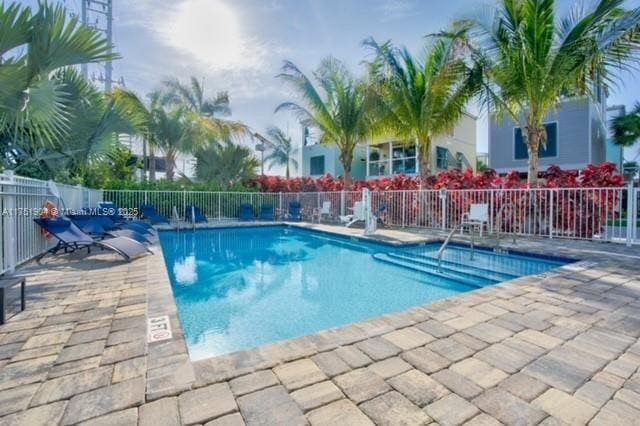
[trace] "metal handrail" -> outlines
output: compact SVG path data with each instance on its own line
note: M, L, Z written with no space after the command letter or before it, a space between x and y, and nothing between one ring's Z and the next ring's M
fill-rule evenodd
M176 229L180 230L180 220L177 208L176 206L173 206L172 211L172 218L175 219L176 223Z
M452 229L445 240L440 248L437 253L438 264L438 268L439 272L441 271L441 267L442 257L451 239L457 230L460 228L461 224L458 224Z

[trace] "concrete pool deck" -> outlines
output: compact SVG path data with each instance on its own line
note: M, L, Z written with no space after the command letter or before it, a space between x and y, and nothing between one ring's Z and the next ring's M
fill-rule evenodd
M17 272L28 276L27 310L14 316L0 328L0 425L76 424L137 425L205 424L209 425L274 424L519 424L640 424L640 247L566 240L518 240L515 245L504 237L502 247L541 254L579 258L581 262L539 275L524 277L404 311L252 350L191 362L180 326L161 249L156 245L155 254L127 263L108 253L46 257L41 265L30 263ZM380 229L376 235L387 242L419 242L443 238L442 232ZM168 316L173 338L147 344L147 319ZM325 225L300 225L358 237L362 230ZM491 245L495 241L487 238L476 243Z

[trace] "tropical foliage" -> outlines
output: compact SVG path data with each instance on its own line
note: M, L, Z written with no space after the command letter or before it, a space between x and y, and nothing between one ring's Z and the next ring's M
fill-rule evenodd
M437 137L449 133L463 116L468 102L479 90L482 79L480 67L470 68L461 57L459 50L461 39L467 34L463 29L431 38L422 58L416 58L405 48L396 48L389 42L380 45L372 37L364 41L364 45L373 50L376 58L367 64L372 81L381 101L376 112L385 133L417 146L420 154L420 173L425 178L431 174L430 158L433 140Z
M249 148L243 146L229 143L218 145L213 145L205 149L199 150L196 154L196 176L199 181L210 183L217 183L226 186L234 186L255 177L259 162L254 158L253 153Z
M564 96L585 95L597 98L599 90L605 90L616 82L620 70L632 69L638 62L638 49L640 45L640 9L627 10L622 8L623 0L600 0L590 3L576 3L566 17L558 18L555 0L500 0L497 7L488 9L482 16L462 22L470 32L470 45L475 63L484 69L486 78L482 99L500 117L509 117L522 127L529 158L528 181L530 185L537 185L539 162L539 149L546 144L547 136L544 124L545 117L556 107Z
M316 85L296 65L289 61L285 61L279 78L291 85L302 99L304 103L285 102L277 107L275 111L289 110L295 113L303 125L321 130L320 143L335 144L340 151L340 160L344 169L345 186L349 188L351 184L351 171L354 148L372 135L374 130L373 110L374 98L365 81L354 77L340 61L330 57L323 60L313 75Z
M377 191L432 189L508 189L523 188L527 186L521 181L518 172L511 172L504 176L500 176L491 168L483 172L475 173L470 168L465 171L454 170L444 171L429 177L426 181L420 177L401 175L385 178L354 182L351 189L358 190L365 188ZM600 187L618 187L624 184L624 178L617 173L615 165L611 163L603 163L599 165L588 165L580 175L574 171L565 171L556 166L550 166L544 174L543 187L555 188ZM328 174L316 179L308 177L286 179L278 176L259 176L254 179L252 185L261 192L327 192L340 191L344 189L343 179Z
M267 134L269 137L267 148L269 152L265 158L270 170L275 166L285 166L285 177L290 178L290 168L297 170L299 165L295 156L299 153L299 149L295 147L290 136L289 136L281 129L275 126L272 126L267 129Z
M117 133L135 133L141 129L143 117L133 111L129 92L118 90L108 95L102 94L74 70L73 66L89 62L97 62L116 58L105 38L95 29L81 25L76 18L69 18L64 8L40 2L36 11L16 4L0 4L0 66L0 148L3 154L2 167L14 169L20 174L48 179L57 176L67 181L82 182L98 162L107 161L118 144Z
M633 146L640 138L640 102L634 106L633 110L626 114L614 118L611 123L611 128L613 135L613 139L616 144L625 147Z

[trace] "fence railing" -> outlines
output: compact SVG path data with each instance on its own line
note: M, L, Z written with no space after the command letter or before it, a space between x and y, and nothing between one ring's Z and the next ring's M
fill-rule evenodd
M638 231L638 203L639 190L630 186L615 188L563 188L517 189L441 190L420 190L380 191L372 192L372 209L374 214L383 218L387 225L401 227L451 229L460 223L463 214L468 212L471 204L487 204L489 212L488 232L527 236L540 236L552 238L569 238L633 243L640 242ZM162 215L170 216L174 205L182 216L186 206L197 205L209 218L221 220L238 217L241 203L253 204L254 213L259 216L262 205L268 204L274 206L280 218L286 218L289 204L293 201L300 202L307 219L311 219L311 212L322 207L324 202L330 202L331 219L337 220L338 216L348 214L356 201L363 199L360 191L280 193L249 193L233 192L104 190L104 199L129 209L138 207L143 204L154 204Z
M34 258L49 247L51 241L44 237L33 219L41 215L43 207L47 201L51 201L55 206L71 209L79 209L85 206L95 205L102 201L102 191L89 189L79 186L56 184L62 203L52 194L46 181L21 177L8 172L0 174L0 210L2 214L0 222L0 238L2 242L0 249L0 273L11 271L18 265Z
M488 232L554 238L568 238L629 243L640 243L639 227L640 189L629 186L617 188L575 188L377 191L371 193L371 206L373 213L383 219L387 225L395 227L430 228L448 230L456 226L473 203L487 204L489 212ZM102 201L111 201L123 209L134 210L145 204L154 204L161 214L171 217L174 206L182 217L187 206L194 205L200 208L207 217L214 220L226 220L239 217L240 204L251 203L258 218L263 205L272 205L279 219L285 219L291 201L300 202L305 220L310 220L312 211L321 208L326 201L330 203L330 220L337 221L339 216L349 214L355 203L362 200L362 193L358 191L325 192L274 193L183 191L94 190L76 186L56 184L62 203L51 192L47 182L4 173L0 175L0 208L2 212L0 224L0 274L9 271L41 253L52 243L42 235L32 219L40 213L45 201L50 200L59 206L74 209L95 206Z

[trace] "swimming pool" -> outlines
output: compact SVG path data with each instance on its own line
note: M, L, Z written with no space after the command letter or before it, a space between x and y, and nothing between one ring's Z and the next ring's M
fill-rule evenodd
M164 231L159 234L183 330L192 361L301 336L427 303L524 275L537 274L567 263L566 261L517 255L498 254L484 250L475 250L472 261L467 247L450 245L443 258L441 269L437 268L437 253L440 243L399 248L338 237L329 234L281 226L268 226L201 230L184 232Z

